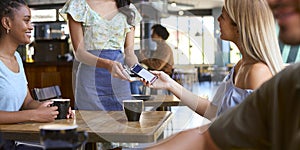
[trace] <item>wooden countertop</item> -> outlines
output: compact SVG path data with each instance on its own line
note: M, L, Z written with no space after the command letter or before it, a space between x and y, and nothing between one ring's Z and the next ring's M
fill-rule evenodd
M88 132L89 136L88 141L91 142L124 142L129 143L133 142L138 143L146 143L155 142L162 133L170 121L172 117L172 113L168 111L147 111L142 113L141 118L139 122L128 122L125 115L124 111L111 111L107 112L103 111L75 111L76 115L75 119L69 119L55 120L52 124L78 124L78 130L84 130ZM24 141L39 141L39 128L41 125L50 124L48 123L18 123L20 124L0 125L0 129L2 133L3 139L8 139Z

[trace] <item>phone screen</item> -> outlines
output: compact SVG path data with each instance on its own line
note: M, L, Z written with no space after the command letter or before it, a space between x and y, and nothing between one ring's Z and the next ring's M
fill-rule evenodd
M133 72L142 78L143 78L151 83L153 83L157 78L157 76L156 76L144 68L138 64L135 64L131 69L132 73Z

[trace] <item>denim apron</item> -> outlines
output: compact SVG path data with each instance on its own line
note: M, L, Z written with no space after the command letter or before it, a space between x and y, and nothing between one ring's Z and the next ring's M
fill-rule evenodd
M118 111L123 110L122 105L122 101L126 99L131 99L130 83L127 81L112 77L111 73L107 69L101 68L97 68L94 66L90 66L83 63L79 63L75 81L76 81L75 86L75 107L80 110L97 110L114 111ZM89 50L90 53L101 58L117 61L124 64L124 57L123 53L119 50Z

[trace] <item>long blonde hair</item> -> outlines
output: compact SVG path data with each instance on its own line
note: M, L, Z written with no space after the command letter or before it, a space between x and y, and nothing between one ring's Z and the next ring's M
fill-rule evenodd
M276 36L275 21L271 11L266 0L225 0L225 4L224 7L230 17L237 26L239 33L241 45L247 55L248 55L255 60L263 62L267 64L271 71L273 75L279 72L283 67L283 62L279 47L277 35Z

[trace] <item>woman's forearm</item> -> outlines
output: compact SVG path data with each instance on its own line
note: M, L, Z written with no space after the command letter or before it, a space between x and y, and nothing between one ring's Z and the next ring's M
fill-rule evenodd
M187 149L208 150L206 149L212 150L216 150L220 149L218 147L213 140L210 135L209 130L200 131L203 130L200 128L206 128L207 125L204 126L199 127L192 129L182 131L167 138L154 145L144 148L147 150L164 150L168 149L177 150Z
M205 114L207 108L210 103L208 100L203 98L199 96L194 94L186 89L175 81L174 80L170 80L168 90L170 91L183 102L183 103L202 116Z
M22 108L24 110L34 109L38 108L41 104L42 103L36 100L30 100L26 105L24 104Z
M32 110L24 110L22 111L9 112L5 111L0 111L0 124L6 124L17 123L31 121L31 118L29 117L33 116L34 111Z
M130 67L131 67L135 64L138 63L138 60L135 54L129 53L131 54L125 54L125 64L126 64Z
M90 66L94 66L100 68L104 68L109 70L109 69L111 65L111 61L107 59L104 59L87 52L88 51L83 50L79 50L79 49L74 53L75 55L75 57L78 61Z

